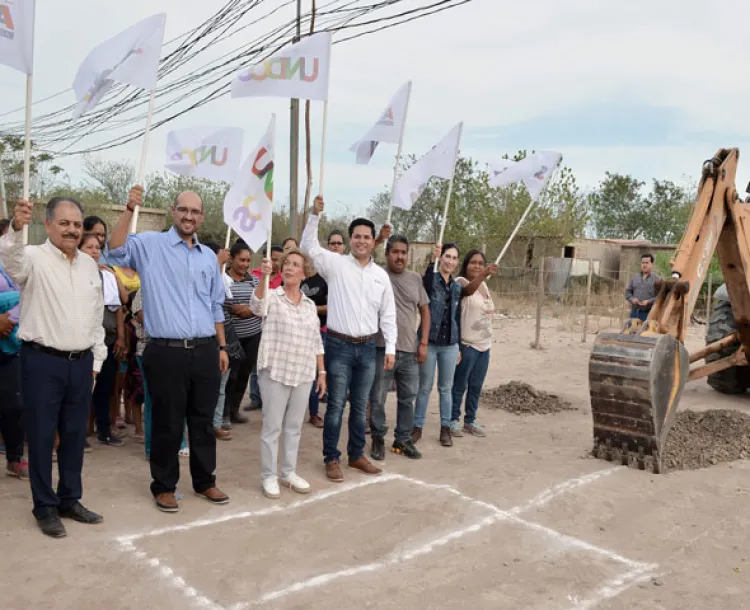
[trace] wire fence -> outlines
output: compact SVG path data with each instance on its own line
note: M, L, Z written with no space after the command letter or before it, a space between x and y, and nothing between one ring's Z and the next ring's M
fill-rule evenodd
M492 293L496 311L496 326L501 326L503 319L536 319L534 344L539 345L542 327L548 327L550 320L556 320L558 329L564 332L580 332L582 341L586 341L588 336L607 331L619 331L630 316L631 306L625 299L625 292L629 278L619 278L619 269L602 269L596 261L574 259L545 258L528 267L501 267L496 275L487 280ZM704 282L691 317L691 324L707 324L711 316L712 300L708 295L713 295L721 284L710 278Z

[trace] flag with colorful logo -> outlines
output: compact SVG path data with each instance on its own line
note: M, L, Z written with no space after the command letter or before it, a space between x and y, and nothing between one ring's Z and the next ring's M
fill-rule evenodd
M174 130L168 134L165 167L179 175L208 179L214 181L232 182L236 177L241 158L244 133L242 129L231 127L200 127Z
M35 0L0 0L0 63L29 75L33 73L33 60L35 9Z
M408 103L410 83L406 83L394 95L378 120L363 137L352 145L349 150L356 153L356 164L368 164L380 142L397 144L398 143L404 128Z
M517 162L504 159L490 164L490 186L497 188L523 182L533 200L537 199L550 180L555 170L562 160L562 154L554 151L543 151L529 155Z
M263 138L255 149L246 159L224 200L224 222L237 232L253 251L257 252L269 238L272 220L273 180L275 152L275 114Z

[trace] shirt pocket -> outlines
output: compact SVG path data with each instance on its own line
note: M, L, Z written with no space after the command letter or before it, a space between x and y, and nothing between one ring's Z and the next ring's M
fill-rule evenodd
M202 264L199 268L195 278L195 289L198 296L209 300L211 296L211 289L214 272L213 268L206 264Z
M378 310L380 308L385 290L385 284L379 278L373 278L368 287L367 286L366 297L367 301L373 309Z

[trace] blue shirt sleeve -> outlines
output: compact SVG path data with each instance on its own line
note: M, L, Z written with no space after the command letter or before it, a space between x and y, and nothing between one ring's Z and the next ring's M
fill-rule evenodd
M108 265L134 269L138 271L142 270L145 262L144 258L148 242L152 234L159 234L154 232L146 232L138 234L130 234L123 245L110 251L108 243L105 252Z
M215 324L225 322L225 316L223 307L226 296L224 284L220 268L217 261L214 262L215 270L212 278L211 293L211 306Z

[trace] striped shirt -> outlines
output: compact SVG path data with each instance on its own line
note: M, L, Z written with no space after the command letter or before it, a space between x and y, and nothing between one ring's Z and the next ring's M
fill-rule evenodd
M272 380L287 386L295 387L316 379L317 356L324 353L320 330L320 324L316 307L312 300L302 294L300 303L296 305L287 297L283 286L267 293L268 307L259 348L257 367L258 371L266 370ZM251 309L258 314L262 314L264 310L264 302L252 296Z
M262 318L255 316L248 318L241 318L231 313L230 308L234 305L244 305L249 306L256 287L260 281L253 275L247 274L244 279L238 282L225 274L231 282L229 286L232 295L232 299L226 298L224 305L225 316L227 320L231 322L237 334L238 338L242 339L259 334L261 331Z

